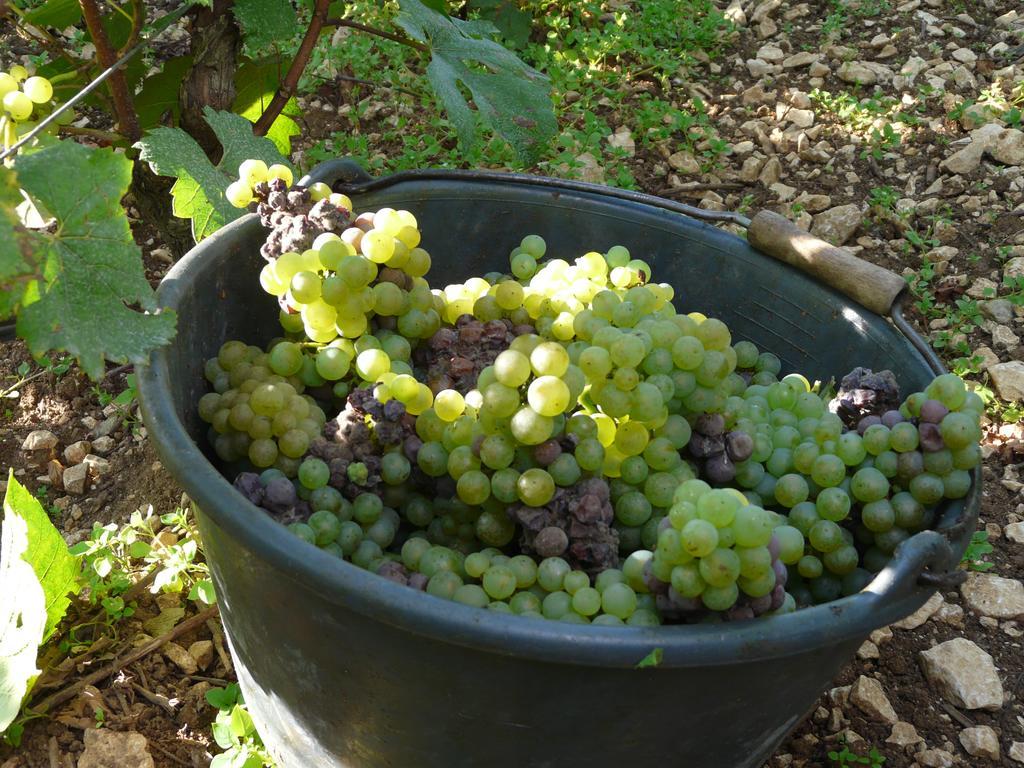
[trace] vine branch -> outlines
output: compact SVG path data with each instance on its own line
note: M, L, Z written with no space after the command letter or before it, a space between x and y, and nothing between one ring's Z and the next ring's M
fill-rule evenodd
M289 99L295 94L299 80L307 64L321 32L326 22L330 0L317 0L310 24L293 61L285 77L270 103L254 126L253 131L256 136L264 136L285 107Z
M125 77L123 71L117 70L111 75L109 84L120 129L133 141L141 136L139 125ZM117 58L102 23L101 13L95 0L79 0L85 22L96 49L98 60L103 67L109 69L114 65Z
M399 34L390 32L368 25L346 19L336 18L327 19L327 26L331 26L346 27L362 31L369 34L393 41L406 46L411 47L422 52L429 53L430 49L428 45Z

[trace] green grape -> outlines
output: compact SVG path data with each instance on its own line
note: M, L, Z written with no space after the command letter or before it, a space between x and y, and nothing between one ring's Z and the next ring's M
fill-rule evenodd
M528 406L523 406L513 415L510 426L512 433L516 440L525 445L538 445L550 438L553 433L554 425L550 417L543 416Z
M866 467L857 471L851 479L850 486L851 492L854 498L861 502L866 503L879 500L885 498L889 492L889 483L887 478L875 468Z
M624 494L615 501L614 506L616 519L624 525L633 527L643 525L652 515L652 507L650 502L641 492L632 491Z
M571 595L573 595L580 590L586 588L590 588L590 580L588 575L582 571L574 570L566 574L563 580L563 589Z
M580 478L582 473L579 464L572 454L566 453L562 453L554 462L547 467L549 473L557 485L561 487L568 487L574 485Z
M844 541L842 534L842 530L836 523L826 520L821 520L813 525L808 535L808 540L813 548L820 552L825 553L831 552L843 545Z
M917 450L919 439L917 428L912 424L908 422L901 422L893 426L890 431L890 441L892 450L901 453Z
M490 480L484 473L478 470L469 470L462 474L457 480L457 493L460 499L468 504L477 505L482 504L490 495Z
M766 546L770 540L773 526L772 518L765 510L759 507L749 505L740 508L737 512L731 527L735 535L736 544L746 547Z
M553 620L558 620L572 611L572 599L570 594L560 590L552 592L545 597L542 602L542 612L545 618Z
M911 480L908 489L911 494L922 506L927 507L935 505L943 498L945 487L942 478L927 472L918 475Z
M824 568L822 561L817 557L813 555L805 555L799 559L797 566L797 570L800 575L807 579L816 579L822 575Z
M719 536L717 530L713 524L705 520L695 519L687 523L680 532L681 541L686 552L694 557L703 557L711 553L718 545Z
M514 572L511 568L501 565L491 565L482 577L483 588L492 599L503 600L509 597L516 591L516 577Z
M594 437L588 437L581 441L576 447L574 451L574 455L580 467L584 470L590 472L596 471L604 464L605 450L600 441Z
M740 574L741 560L733 549L717 548L699 560L699 569L701 576L710 587L725 588L736 581Z
M601 609L607 614L615 617L623 621L627 620L637 608L637 595L631 587L624 583L615 583L610 585L601 592Z
M555 493L555 484L550 474L544 470L536 468L531 468L522 473L517 480L518 499L529 506L538 507L543 506L549 502Z
M830 552L825 553L822 559L825 566L830 572L839 576L850 574L856 569L859 562L859 555L856 549L852 546L848 545L844 545Z
M574 611L579 614L585 616L591 616L597 613L601 608L602 603L601 594L594 588L587 586L576 591L572 596L571 604Z
M705 588L700 597L704 604L709 610L716 611L723 611L727 610L735 604L739 594L739 589L736 583L734 582L725 586L717 587L709 585Z
M786 474L779 478L774 490L775 499L785 507L790 508L806 500L809 494L809 488L805 479L800 474Z
M962 450L980 441L980 431L974 418L966 413L951 412L945 416L940 425L940 433L947 447L954 451Z
M891 503L886 498L864 504L861 513L861 520L865 527L870 531L878 533L886 531L893 527L896 519L896 513Z
M845 491L838 487L824 488L819 492L815 504L816 514L822 519L838 522L845 519L848 515L851 507L851 499Z
M318 458L311 457L306 459L300 464L298 475L299 480L302 485L311 490L315 490L326 486L330 478L330 470L325 462Z

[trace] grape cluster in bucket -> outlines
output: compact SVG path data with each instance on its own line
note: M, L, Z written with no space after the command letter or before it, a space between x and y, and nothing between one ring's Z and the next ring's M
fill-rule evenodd
M198 403L213 448L243 495L312 546L402 585L479 608L543 619L612 626L750 619L836 599L862 590L908 536L930 526L944 501L966 497L980 454L982 400L948 373L902 401L891 373L854 369L831 397L796 373L783 376L780 359L733 335L721 320L676 310L675 291L624 246L553 258L542 236L529 233L509 254L508 269L441 286L427 281L431 258L413 213L388 208L355 214L351 200L321 184L294 186L289 169L247 160L227 194L232 203L255 210L269 231L259 283L276 300L282 335L263 347L228 340L204 370L212 389Z

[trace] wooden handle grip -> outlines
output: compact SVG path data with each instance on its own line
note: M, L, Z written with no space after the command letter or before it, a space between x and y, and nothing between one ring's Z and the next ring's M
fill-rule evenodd
M781 215L768 211L761 211L753 218L747 232L748 241L751 245L776 259L798 268L820 281L835 289L879 315L888 315L895 299L907 286L905 280L891 271L858 258L845 249L834 246L804 231Z

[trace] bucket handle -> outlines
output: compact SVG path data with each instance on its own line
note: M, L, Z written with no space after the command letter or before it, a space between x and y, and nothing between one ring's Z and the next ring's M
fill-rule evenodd
M880 599L884 594L886 605L891 604L892 598L910 596L922 587L934 589L952 589L966 579L966 573L958 568L954 552L947 537L937 531L926 530L913 535L898 546L889 564L876 578L869 589Z

